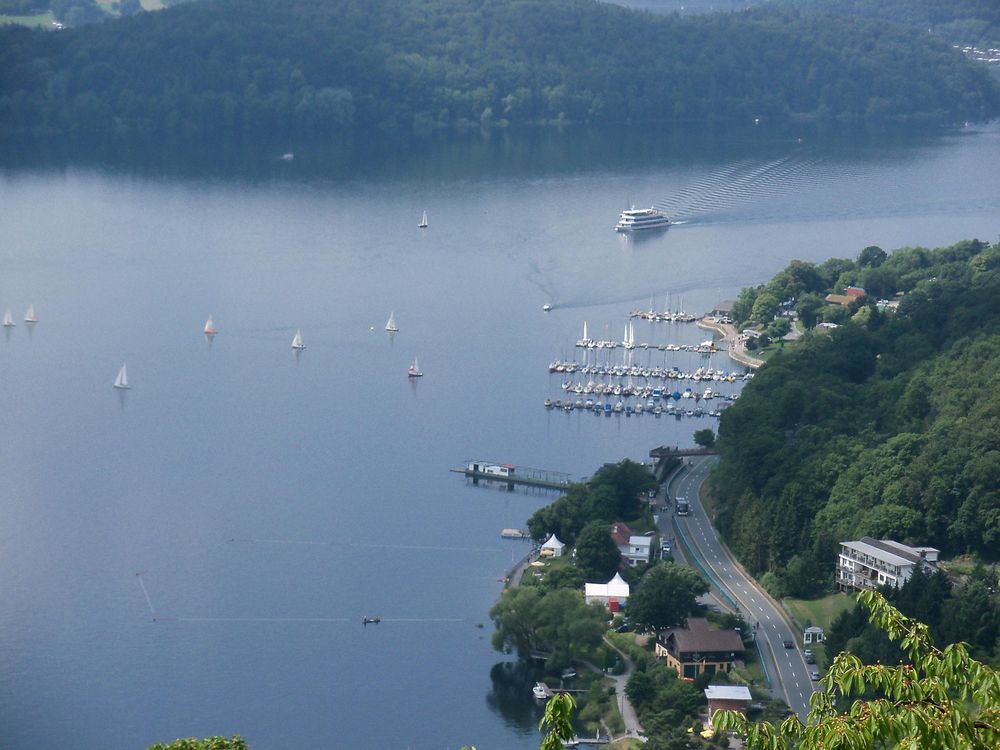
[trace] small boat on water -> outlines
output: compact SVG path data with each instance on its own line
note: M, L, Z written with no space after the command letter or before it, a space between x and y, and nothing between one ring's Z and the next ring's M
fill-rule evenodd
M126 390L131 388L128 381L126 365L124 362L117 375L113 384L113 387L120 390Z
M211 315L210 315L207 320L204 327L204 334L210 336L214 335L218 332L214 325L213 319Z
M296 350L303 350L305 347L300 329L298 329L292 341L291 347Z
M419 367L418 362L416 358L414 358L413 363L408 367L407 373L409 378L422 377L423 374Z
M418 224L418 228L428 228L428 221L427 212L424 210L420 223Z
M4 312L2 323L3 327L12 327L15 325L11 311L9 309Z
M37 323L38 319L33 306L30 303L25 315L24 319L26 323Z
M385 330L389 332L396 332L399 330L394 316L394 310L390 315L385 327Z
M382 619L378 616L364 616L362 621L363 625L367 626L367 624L379 624Z
M551 311L553 306L551 304L547 303L543 305L543 311L547 312Z
M551 692L543 683L536 682L532 690L532 694L536 699L543 700L550 696Z

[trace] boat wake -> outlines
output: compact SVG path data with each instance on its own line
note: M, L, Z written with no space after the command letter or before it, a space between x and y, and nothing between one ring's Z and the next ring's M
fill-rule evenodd
M820 172L821 160L796 154L761 163L746 160L727 165L700 178L669 198L654 202L654 206L668 214L675 225L708 223L738 207L795 192L803 186L815 184Z

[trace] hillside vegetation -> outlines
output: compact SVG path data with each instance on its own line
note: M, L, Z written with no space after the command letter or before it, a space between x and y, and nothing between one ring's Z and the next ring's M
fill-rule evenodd
M909 248L887 255L876 247L866 248L857 262L840 259L818 266L797 261L765 286L743 292L733 314L762 322L796 298L811 325L827 314L812 304L825 292L839 292L848 284L867 286L872 295L854 300L848 307L830 308L840 327L808 331L801 343L771 359L722 418L718 435L722 457L716 480L722 533L744 563L782 593L807 596L830 589L838 542L866 535L938 547L946 556L969 552L991 561L1000 557L1000 248L974 240L935 250ZM895 314L876 305L877 296L904 293Z
M95 132L122 135L238 138L247 135L333 134L377 127L390 132L548 123L647 124L749 122L756 117L773 122L801 116L842 123L942 122L981 119L1000 113L1000 92L985 70L971 64L943 41L873 21L853 19L831 23L829 17L774 9L691 17L660 17L588 0L390 0L376 3L348 0L201 0L165 10L54 33L11 27L0 32L0 128L7 133L58 134Z
M990 46L1000 45L1000 4L993 0L773 0L777 4L808 11L815 10L833 14L872 18L910 26L957 43Z

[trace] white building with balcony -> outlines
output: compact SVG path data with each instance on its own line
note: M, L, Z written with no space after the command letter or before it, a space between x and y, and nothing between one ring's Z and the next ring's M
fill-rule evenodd
M937 569L939 550L929 547L913 547L890 540L877 540L864 536L860 541L842 541L837 563L836 580L838 588L845 591L857 591L888 585L899 588L908 580L918 565L931 572Z

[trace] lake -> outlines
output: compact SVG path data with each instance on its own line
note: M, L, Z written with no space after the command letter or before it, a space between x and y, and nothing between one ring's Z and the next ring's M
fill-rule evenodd
M0 744L9 750L42 748L132 750L178 737L241 733L255 750L295 747L534 748L538 715L520 675L493 666L510 659L491 649L489 613L506 570L528 547L498 537L554 496L474 487L448 469L481 458L587 476L606 461L644 460L658 444L691 445L691 433L716 421L547 412L542 401L561 396L560 377L547 372L552 358L572 358L585 321L593 338L621 338L629 310L655 304L702 313L746 284L762 283L792 260L856 255L864 247L939 246L967 238L997 239L1000 211L1000 129L992 125L939 136L823 139L758 131L730 137L494 136L387 151L366 147L326 151L299 145L288 162L275 152L59 153L6 150L0 157L0 310L10 307L18 324L0 338L0 412L6 433L0 459ZM665 232L629 241L611 229L628 204L662 206L678 223ZM637 342L694 344L708 336L693 326L640 323ZM736 369L724 356L636 350L637 362ZM117 392L111 381L126 361L132 390ZM405 372L415 356L426 376L411 382ZM201 329L210 314L220 332L209 343ZM296 355L289 343L300 328L307 348ZM391 338L383 329L391 311L401 330ZM31 327L20 321L31 303L40 321ZM365 627L361 617L378 614L383 622ZM430 227L415 226L426 209Z

